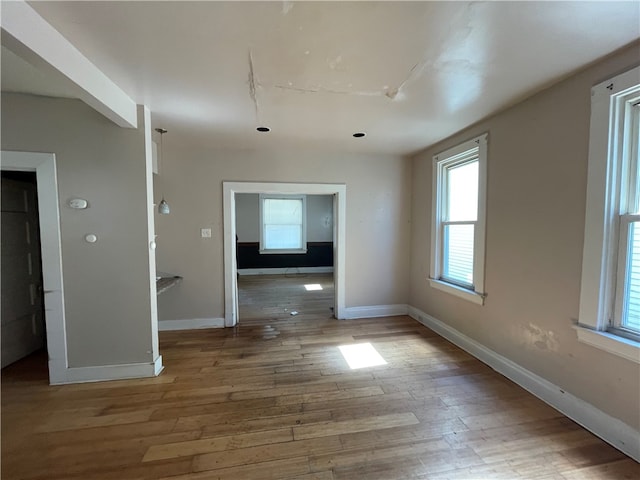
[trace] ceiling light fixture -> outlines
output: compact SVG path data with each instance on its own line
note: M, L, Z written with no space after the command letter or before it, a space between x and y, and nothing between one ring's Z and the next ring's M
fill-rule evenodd
M258 127L255 129L259 132L269 132L270 130L270 128L266 127Z
M160 134L159 170L160 189L163 193L163 184L162 175L164 174L162 166L163 148L163 135L168 131L165 129L157 128L154 130ZM162 195L162 199L158 206L158 213L161 214L165 214L165 215L170 213L170 209L169 205L164 198L164 195Z
M358 132L353 134L353 137L357 138L361 138L365 136L366 134L362 132Z

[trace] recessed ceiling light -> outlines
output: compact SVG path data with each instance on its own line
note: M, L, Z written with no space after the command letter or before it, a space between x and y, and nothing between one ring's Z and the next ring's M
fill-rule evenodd
M353 137L358 138L364 137L366 134L362 132L358 132L353 134Z
M270 128L266 127L257 127L257 129L256 130L260 132L269 132L270 130Z

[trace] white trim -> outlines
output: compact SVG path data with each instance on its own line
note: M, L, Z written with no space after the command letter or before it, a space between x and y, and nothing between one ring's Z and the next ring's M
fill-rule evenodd
M162 355L158 355L158 356L154 362L154 376L158 376L164 369L163 363L162 360Z
M346 309L345 319L375 318L380 317L384 317L404 315L408 315L408 306L405 304L395 304L393 305L378 305L370 306L348 307Z
M155 242L156 238L155 233L155 222L153 192L153 157L151 125L151 114L148 106L140 106L139 111L143 122L141 126L144 130L144 146L146 190L147 220L148 270L149 277L148 277L150 297L151 335L151 348L152 358L159 358L159 344L158 329L156 263Z
M160 355L154 362L148 363L142 363L83 367L74 367L66 369L65 375L64 379L60 379L52 384L88 383L94 382L138 378L144 378L153 377L159 374L162 370L162 358Z
M485 289L485 272L486 209L487 155L488 133L484 133L434 156L432 170L432 201L431 208L432 216L431 229L430 274L431 286L438 289L481 305L484 305ZM442 215L445 188L444 171L449 165L476 158L478 162L478 211L477 218L474 222L474 260L473 264L474 290L464 289L442 280L442 226L444 222Z
M409 315L416 320L469 353L501 374L513 381L534 395L635 460L640 462L640 432L618 419L607 414L581 399L567 392L560 387L533 373L505 357L500 355L448 325L414 307L408 306Z
M47 348L49 359L49 379L52 384L62 382L66 377L66 371L68 367L64 288L62 264L61 231L55 155L50 153L39 153L1 151L1 166L3 170L36 171L41 242L43 285L44 293L45 322L47 333Z
M221 328L225 326L224 318L191 318L193 319L164 320L158 321L158 327L160 331L166 331L189 330L196 329L217 328Z
M618 242L617 217L619 213L621 181L623 127L625 101L635 101L640 94L640 66L592 87L590 130L585 224L579 313L579 324L595 330L603 330L607 328L614 302L616 253Z
M334 273L334 267L284 267L282 268L266 268L244 269L236 269L239 276L261 275L289 275L305 274L328 273Z
M334 195L334 284L335 296L334 313L337 319L344 318L345 313L346 243L346 194L347 188L345 184L280 183L246 182L223 182L224 253L225 314L225 326L229 327L236 326L238 319L237 270L236 253L235 193L304 194Z
M10 49L14 53L52 78L62 82L75 93L78 98L121 127L137 128L137 105L129 96L90 61L72 44L29 5L23 1L2 2L2 14L0 18L2 29L2 44Z
M576 325L573 327L576 331L579 341L606 351L614 355L619 356L640 364L640 343L614 334L603 331L598 331Z
M484 305L485 296L468 289L452 284L439 280L429 279L430 286L456 296L480 305Z

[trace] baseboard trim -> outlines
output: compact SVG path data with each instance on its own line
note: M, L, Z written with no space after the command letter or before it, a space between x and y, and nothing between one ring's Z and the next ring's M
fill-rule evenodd
M386 317L400 315L408 315L408 306L405 304L395 304L393 305L377 305L369 306L349 307L345 308L345 319L375 318L380 317Z
M408 315L469 353L498 372L516 383L557 410L635 460L640 462L640 432L581 399L569 393L552 383L488 348L441 321L414 307L408 306Z
M164 367L162 361L162 355L159 355L154 362L154 375L157 376L164 370Z
M83 367L72 367L66 368L64 378L51 379L50 382L53 385L79 383L87 383L105 381L152 377L157 376L163 369L161 355L154 362L146 363L112 365Z
M333 273L333 267L286 267L282 268L267 268L245 269L238 269L237 272L240 276L257 275L280 275L292 274L290 275L301 274L326 273Z
M224 328L224 318L192 318L194 319L172 320L163 320L158 322L158 327L159 331L167 331L186 330L212 328Z

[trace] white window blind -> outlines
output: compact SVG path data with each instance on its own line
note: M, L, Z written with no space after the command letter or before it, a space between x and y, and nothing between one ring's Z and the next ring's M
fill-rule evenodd
M473 272L474 254L474 240L475 224L477 220L478 176L478 163L477 159L461 164L455 164L447 168L445 184L446 192L445 218L442 223L443 227L443 268L442 277L450 282L473 288L474 282Z
M626 289L623 301L623 310L624 314L621 323L623 328L627 328L636 331L640 332L640 222L636 221L631 225L630 232L630 252L627 267Z

